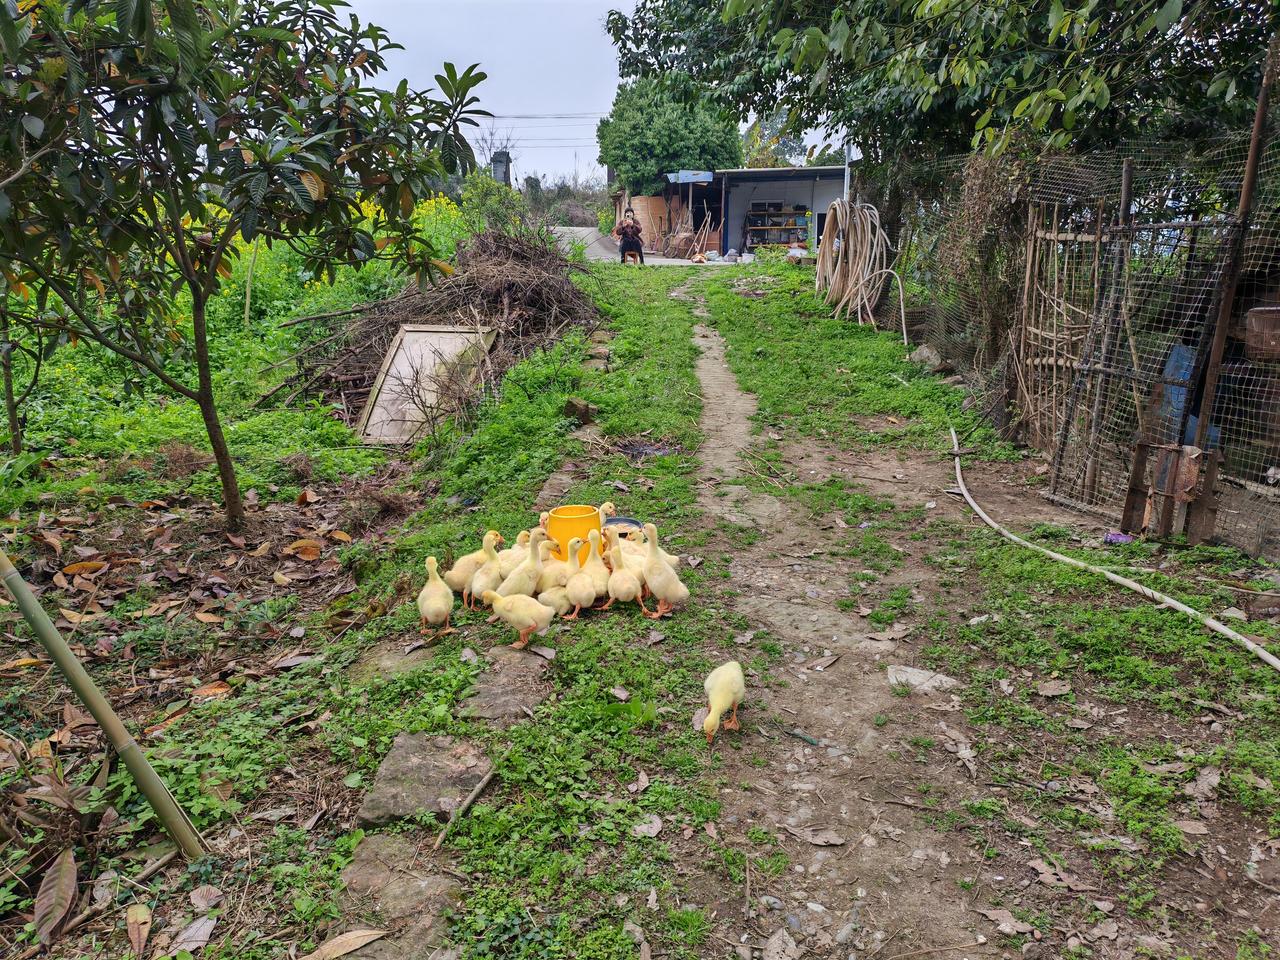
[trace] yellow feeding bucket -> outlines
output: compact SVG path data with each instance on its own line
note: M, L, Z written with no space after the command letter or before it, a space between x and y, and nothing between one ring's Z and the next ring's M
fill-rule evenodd
M552 551L554 558L564 561L568 559L568 543L577 536L583 539L584 545L579 554L579 563L585 563L589 554L588 533L593 530L597 531L601 529L599 512L596 507L584 505L564 505L550 511L547 526L548 535L559 544L559 548Z

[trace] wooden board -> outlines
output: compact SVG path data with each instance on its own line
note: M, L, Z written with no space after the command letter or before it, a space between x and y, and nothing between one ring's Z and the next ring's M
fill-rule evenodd
M492 344L496 335L492 328L418 324L404 324L388 350L358 422L357 432L363 442L388 444L409 443L419 439L427 420L427 414L437 399L431 375L445 365L458 363L475 365Z

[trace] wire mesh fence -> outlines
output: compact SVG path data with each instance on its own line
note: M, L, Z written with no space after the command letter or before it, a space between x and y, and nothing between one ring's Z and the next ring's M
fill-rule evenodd
M1161 501L1149 492L1170 492L1181 476L1173 451L1192 445L1220 464L1215 536L1253 553L1280 554L1280 138L1264 144L1253 216L1243 230L1235 213L1250 136L1239 131L1200 145L1136 142L1109 149L1028 160L979 156L943 159L908 171L906 219L898 261L918 339L930 343L967 381L994 420L1051 457L1047 496L1118 523L1135 493L1148 497L1138 512L1148 518ZM1225 286L1238 277L1212 409L1205 410L1206 376ZM897 290L889 290L878 314L887 322L898 315ZM1172 497L1184 512L1193 490Z

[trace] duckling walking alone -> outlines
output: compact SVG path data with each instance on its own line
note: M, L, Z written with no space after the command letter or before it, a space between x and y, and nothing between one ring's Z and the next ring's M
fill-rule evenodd
M737 661L729 661L716 668L704 680L704 689L708 697L709 711L703 723L703 729L709 746L713 741L714 737L721 724L721 718L726 710L732 710L730 718L722 722L726 730L738 730L740 726L736 716L736 710L745 697L745 680L741 666Z

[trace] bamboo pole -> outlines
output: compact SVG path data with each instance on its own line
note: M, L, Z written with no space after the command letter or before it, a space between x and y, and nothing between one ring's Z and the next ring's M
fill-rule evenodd
M0 548L0 576L27 623L65 677L78 698L87 708L121 758L136 784L186 859L197 859L206 853L198 833L105 698L40 605L30 587L20 576L4 551Z

